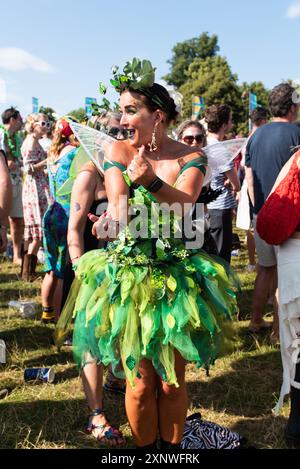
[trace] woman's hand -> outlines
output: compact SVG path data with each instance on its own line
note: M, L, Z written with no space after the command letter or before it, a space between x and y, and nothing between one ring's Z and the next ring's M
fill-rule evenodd
M94 223L92 229L92 234L98 239L106 241L111 241L116 239L119 229L119 224L117 221L113 220L110 214L105 212L99 217L92 214L88 214L88 218Z
M149 186L156 176L149 162L144 158L145 152L145 146L141 146L139 149L138 154L134 156L134 157L127 169L128 175L131 181L138 184L142 185L145 187Z

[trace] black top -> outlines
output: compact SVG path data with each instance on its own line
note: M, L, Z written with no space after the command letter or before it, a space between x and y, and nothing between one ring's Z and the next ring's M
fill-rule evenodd
M99 240L92 234L92 229L93 223L88 217L87 219L84 234L84 253L98 248L103 246ZM92 204L89 211L91 213L98 216L101 216L107 208L107 203L108 203L107 199L100 199L102 200L94 201Z
M269 194L276 180L279 173L284 165L296 150L300 143L300 128L294 124L283 122L272 122L257 129L253 135L249 139L246 150L246 156L245 163L247 167L251 167L253 173L254 193L255 202L254 209L254 213L257 214L261 208Z

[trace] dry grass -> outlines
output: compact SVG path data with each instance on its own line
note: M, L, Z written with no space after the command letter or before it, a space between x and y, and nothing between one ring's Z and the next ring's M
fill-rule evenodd
M86 423L87 410L80 380L72 358L71 350L65 347L59 353L52 344L51 337L54 327L41 325L38 319L24 319L14 310L8 308L7 304L10 299L31 299L40 303L40 282L28 283L19 281L16 274L17 269L0 258L0 336L5 340L7 347L7 365L0 365L0 389L7 388L10 394L0 402L0 448L94 448L98 447L92 437L86 435L83 430ZM234 261L234 265L241 277L243 285L243 292L240 298L240 318L236 325L237 337L234 353L218 360L208 376L192 364L188 365L186 374L190 403L189 413L200 411L204 419L213 421L236 430L256 446L262 448L284 448L283 432L288 412L288 403L285 404L281 417L274 418L270 410L276 403L281 383L281 366L279 349L271 346L267 336L258 338L247 335L247 329L254 274L245 274L245 250ZM132 446L131 435L124 409L124 398L105 394L105 405L107 413L113 423L120 425L128 439L128 447ZM34 384L24 383L23 376L24 368L34 366L51 366L55 369L56 377L54 384Z

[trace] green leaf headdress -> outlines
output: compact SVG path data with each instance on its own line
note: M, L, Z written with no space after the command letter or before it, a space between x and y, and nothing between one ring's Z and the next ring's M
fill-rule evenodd
M112 69L113 77L110 82L117 92L121 94L124 90L130 90L138 92L146 96L151 101L153 105L165 111L169 114L172 113L172 105L170 102L170 97L166 89L160 85L155 83L155 72L156 68L154 68L149 60L141 60L137 58L133 58L131 62L126 62L122 73L119 72L119 67L113 65ZM104 84L100 82L99 90L101 94L106 94L106 88Z
M122 73L119 73L119 67L115 66L112 67L113 78L109 81L119 94L120 93L127 89L136 90L146 89L152 87L154 83L155 79L155 72L156 68L153 68L151 62L148 60L141 60L137 58L133 58L131 62L126 62Z

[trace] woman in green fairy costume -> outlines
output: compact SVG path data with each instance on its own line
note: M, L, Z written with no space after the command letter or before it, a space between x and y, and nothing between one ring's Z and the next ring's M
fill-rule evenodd
M105 184L109 203L107 213L98 219L94 218L93 232L98 238L111 240L106 250L94 250L82 256L75 267L76 277L58 327L57 336L70 315L75 316L74 351L76 361L81 368L92 359L111 365L115 375L127 377L126 410L136 446L146 449L155 448L158 432L161 448L174 449L180 445L188 407L188 400L185 382L185 363L189 361L208 367L224 349L226 340L226 325L236 310L236 302L230 275L224 266L191 243L189 249L176 227L177 220L190 213L201 191L207 164L206 157L201 151L170 139L167 134L168 126L177 116L175 103L165 88L154 82L154 71L150 62L133 59L132 63L127 63L122 74L115 69L112 84L120 93L121 123L128 131L129 140L113 143L106 153ZM159 209L158 204L164 204L166 211L155 217ZM168 218L168 207L176 214ZM95 409L95 415L101 413L103 409Z

